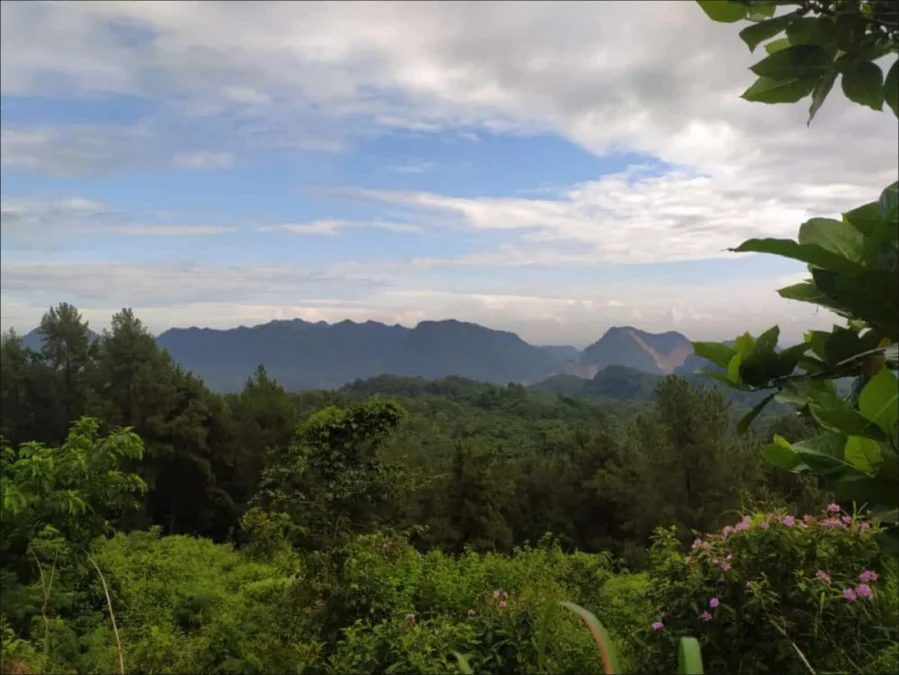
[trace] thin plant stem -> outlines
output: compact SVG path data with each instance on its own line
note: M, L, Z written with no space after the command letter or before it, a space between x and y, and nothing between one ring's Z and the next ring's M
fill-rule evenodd
M104 575L92 557L89 554L87 557L98 573L103 587L114 633L117 645L120 671L120 675L124 675L125 671L122 646L110 597Z

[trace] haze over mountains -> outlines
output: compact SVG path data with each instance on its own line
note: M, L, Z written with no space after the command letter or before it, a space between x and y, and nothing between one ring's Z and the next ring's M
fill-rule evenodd
M609 328L597 341L581 351L567 345L537 346L527 343L516 334L456 320L424 321L412 328L369 321L358 323L348 320L333 324L296 319L275 321L255 326L221 330L195 327L167 329L156 340L181 365L202 378L214 390L226 392L239 391L260 363L265 366L269 374L290 390L337 388L351 381L387 374L435 379L453 375L498 384L513 382L534 385L555 377L540 388L569 394L604 373L592 386L596 393L610 391L622 394L632 389L641 397L654 386L655 378L670 373L690 374L698 366L687 337L675 331L655 335L629 326ZM25 337L26 345L39 350L42 337L34 330ZM652 377L639 378L633 371Z

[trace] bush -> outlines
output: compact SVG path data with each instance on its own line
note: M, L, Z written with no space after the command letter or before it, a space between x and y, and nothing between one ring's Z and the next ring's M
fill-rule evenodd
M652 626L647 626L635 637L651 646L642 656L641 670L648 672L673 672L677 639L694 634L700 641L708 673L807 673L806 659L816 671L859 672L863 664L879 659L889 662L889 648L899 637L896 620L899 603L896 572L876 542L881 530L867 521L840 512L833 504L823 514L798 518L784 512L748 514L734 526L727 526L719 533L697 538L686 556L680 552L673 530L658 530L652 547L649 596L658 614Z

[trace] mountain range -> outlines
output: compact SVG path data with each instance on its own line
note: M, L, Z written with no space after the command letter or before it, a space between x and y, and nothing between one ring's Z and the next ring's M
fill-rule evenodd
M676 331L654 334L629 326L611 328L583 351L567 345L534 346L512 333L456 320L424 321L412 328L369 321L358 323L348 320L333 324L292 319L233 329L173 328L161 333L156 340L177 362L200 377L215 391L232 392L240 390L259 364L289 390L332 389L354 381L387 374L437 379L453 375L493 383L521 383L567 395L585 386L598 396L604 387L620 391L635 387L641 398L659 376L670 374L691 374L695 368L709 365L694 355L689 339ZM23 337L27 346L39 350L42 340L36 330ZM632 372L655 377L640 378Z

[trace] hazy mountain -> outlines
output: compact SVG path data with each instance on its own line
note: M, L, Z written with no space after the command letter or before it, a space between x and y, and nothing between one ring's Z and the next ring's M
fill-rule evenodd
M631 327L611 327L598 341L584 349L580 356L581 374L591 376L608 366L616 365L624 366L648 373L659 374L671 374L692 354L692 347L689 340L683 335L673 331L660 334L653 334Z
M239 390L260 362L264 364L271 375L289 389L334 388L355 380L386 374L439 378L454 375L490 382L533 382L553 373L557 363L549 351L526 343L513 333L489 329L479 325L452 320L422 322L413 329L370 321L363 323L348 321L332 324L294 320L271 322L260 326L223 330L193 328L168 330L158 337L158 342L182 365L204 379L211 388L223 391Z
M549 352L558 363L563 363L577 361L580 356L580 351L574 347L569 345L550 345L540 347Z

